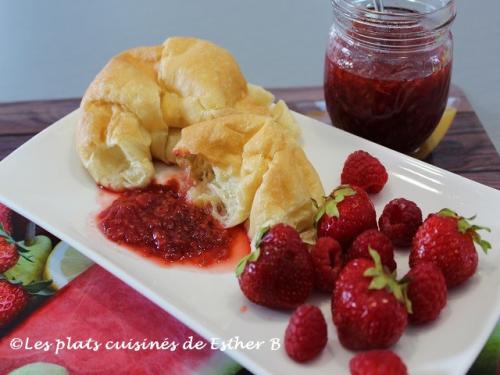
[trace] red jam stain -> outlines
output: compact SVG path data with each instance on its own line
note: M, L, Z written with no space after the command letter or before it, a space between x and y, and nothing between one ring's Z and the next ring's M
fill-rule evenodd
M201 267L214 267L220 270L231 269L243 255L249 252L249 243L246 232L242 226L226 229L212 216L207 209L194 206L186 200L176 179L171 179L163 185L155 183L144 189L137 189L111 193L117 198L97 216L98 227L109 240L128 247L140 253L145 256L150 257L164 264L183 264Z

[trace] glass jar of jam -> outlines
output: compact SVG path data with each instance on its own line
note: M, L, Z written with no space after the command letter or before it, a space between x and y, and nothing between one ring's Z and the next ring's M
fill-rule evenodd
M453 45L450 27L455 17L455 0L383 0L384 10L374 10L373 0L332 0L334 19L325 56L324 90L327 109L333 124L347 131L399 151L409 153L416 151L436 127L446 107L451 75Z

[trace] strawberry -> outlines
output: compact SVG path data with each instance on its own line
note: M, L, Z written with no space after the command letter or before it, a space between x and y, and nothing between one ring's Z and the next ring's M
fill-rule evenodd
M11 244L6 241L5 238L0 238L0 274L6 271L12 267L16 264L19 257L15 244Z
M489 228L470 224L474 217L467 219L461 216L449 209L443 209L436 214L429 215L417 232L413 240L412 248L409 259L410 268L420 263L429 261L437 265L441 270L446 280L448 288L456 286L462 283L468 279L475 273L478 262L478 257L474 243L478 243L485 253L491 248L490 244L479 236L478 230L485 230L490 231Z
M0 282L0 327L3 327L9 323L25 309L29 301L29 293L20 285L12 284L3 278Z
M412 313L408 315L410 322L414 324L420 324L429 322L435 320L439 315L441 311L445 306L447 301L447 288L445 279L440 269L434 264L430 262L422 262L412 268L403 279L403 282L407 283L407 288L406 293L408 298L411 302Z
M391 351L385 350L380 350L378 351L372 351L360 353L351 359L349 364L351 375L406 375L408 374L406 366L403 362L400 357Z
M395 246L410 247L412 242L412 239L422 222L422 213L419 207L414 202L401 198L390 200L384 208L378 222L380 230L386 234L391 240Z
M343 265L342 252L341 246L335 239L328 237L320 237L311 250L311 254L314 267L314 284L316 289L320 291L331 293L333 289L335 281Z
M33 283L25 286L11 282L5 279L0 279L0 328L2 328L14 320L28 305L30 295L48 295L53 294L46 289L52 282L52 280Z
M13 213L8 207L0 203L0 223L3 227L4 231L8 233L12 233L13 229L12 219Z
M278 224L267 230L263 230L261 239L256 241L256 250L245 257L240 261L236 269L240 287L244 295L252 302L272 308L283 309L293 309L303 303L311 293L313 286L314 271L312 261L306 245L301 239L297 231L288 225L284 224Z
M398 341L406 327L408 318L407 314L408 302L405 298L404 289L382 266L379 254L370 247L369 251L373 260L362 258L356 258L345 265L336 282L331 305L333 321L337 328L337 334L342 345L351 350L361 350L380 349L390 347Z
M394 249L391 240L386 235L379 231L374 229L370 229L361 233L353 242L346 254L346 261L348 261L357 258L364 258L371 259L369 252L369 247L376 249L380 256L382 264L388 268L391 272L395 270L397 265L394 259Z
M327 342L327 327L325 319L320 309L316 306L304 304L298 307L290 318L285 334L285 349L288 355L294 360L298 362L303 362L308 361L318 356L325 347Z
M374 157L370 154L362 150L358 150L350 154L346 160L341 175L341 184L349 184L358 186L368 193L377 193L381 191L388 179L388 175L385 168L378 159Z
M12 223L12 211L7 207L1 204L0 205L0 273L4 272L15 265L19 257L15 244L11 242L9 242L7 238L12 231L13 228Z
M355 186L345 185L341 185L332 192L329 197L326 197L325 202L319 209L316 218L317 237L331 237L337 240L341 245L344 250L347 249L356 236L365 230L374 228L377 229L376 214L373 204L364 190Z

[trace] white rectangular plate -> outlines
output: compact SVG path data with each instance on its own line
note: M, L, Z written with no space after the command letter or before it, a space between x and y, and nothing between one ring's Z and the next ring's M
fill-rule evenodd
M48 230L73 246L207 338L230 338L238 336L240 341L282 339L290 314L259 307L247 301L241 293L236 279L232 273L215 273L160 266L106 240L88 219L99 210L96 185L81 165L74 147L75 126L81 113L77 110L57 122L18 149L0 163L0 201ZM492 227L492 234L486 236L494 246L487 256L480 252L480 262L477 274L463 286L450 292L448 304L437 322L421 328L409 328L394 349L405 361L411 374L464 374L481 349L500 314L500 289L500 219L500 192L367 141L304 116L295 114L303 131L304 147L309 158L317 169L327 192L338 185L341 168L347 155L357 149L366 150L380 159L389 172L389 182L381 193L373 197L378 214L389 200L401 196L417 202L425 216L444 207L453 208L466 217L476 214L478 223ZM296 364L287 357L283 347L277 351L271 351L268 344L261 350L238 350L227 352L250 370L258 374L347 374L348 362L353 355L339 344L331 318L329 297L314 296L311 300L322 308L328 323L329 331L328 347L317 360L305 365ZM398 271L401 276L407 271L407 252L397 251Z

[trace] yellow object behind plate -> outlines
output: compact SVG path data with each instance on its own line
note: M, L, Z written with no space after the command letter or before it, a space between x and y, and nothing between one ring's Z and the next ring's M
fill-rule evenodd
M451 125L456 115L457 109L453 107L447 107L438 125L434 131L424 143L412 156L419 159L425 159L434 149L439 144Z
M46 263L44 273L44 279L53 281L51 287L56 290L60 289L69 282L93 264L92 261L64 242L61 241L55 246Z

